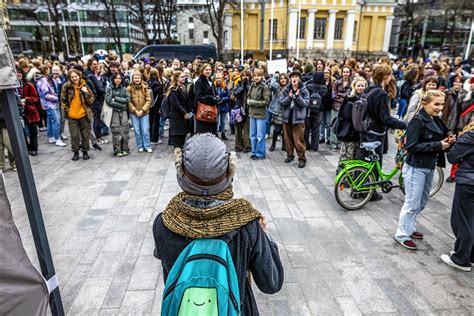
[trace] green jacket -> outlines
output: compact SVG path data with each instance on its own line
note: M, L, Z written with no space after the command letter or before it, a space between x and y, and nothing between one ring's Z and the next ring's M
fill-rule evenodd
M266 109L270 102L271 95L270 90L266 84L263 81L258 83L253 82L250 87L247 97L247 103L249 106L249 116L253 118L257 118L261 119L266 118Z
M116 87L112 85L107 88L105 95L105 100L106 104L112 108L117 111L122 111L127 110L129 102L130 102L130 95L126 88L122 86Z

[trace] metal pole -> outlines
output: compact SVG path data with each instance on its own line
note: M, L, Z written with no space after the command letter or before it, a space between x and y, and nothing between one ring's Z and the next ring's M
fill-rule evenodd
M63 24L63 28L66 44L67 54L66 58L68 58L70 56L69 45L67 33L65 21L64 15L64 11L65 10L61 9L61 12Z
M244 7L243 0L241 0L241 19L240 23L241 35L241 63L243 66L244 62L244 23L244 15L243 17L244 11Z
M260 42L260 49L263 53L264 51L264 32L265 14L265 0L261 0L261 25Z
M269 55L269 59L272 60L273 44L273 33L274 27L273 23L274 17L274 0L271 0L271 9L270 26L270 46Z
M470 36L469 34L468 42L466 47L465 60L468 60L470 56L471 46L472 39L474 30L474 18L472 18L471 25Z
M302 0L299 0L298 9L298 17L297 24L296 41L296 58L298 61L299 57L299 39L301 24L301 12Z
M47 280L55 279L56 275L45 228L37 192L23 132L20 120L16 97L13 90L9 89L0 91L0 105L5 116L5 120L13 152L18 170L18 174L30 225L41 270L43 277ZM64 313L59 287L56 287L50 294L49 301L52 315L62 316Z
M52 27L51 22L50 13L49 9L47 9L48 19L50 34L52 43L52 47L53 53L56 53L53 33L52 32Z
M85 54L83 38L82 33L82 29L81 25L80 14L79 8L78 7L76 11L78 23L79 29L80 42L81 46L82 55L84 56Z

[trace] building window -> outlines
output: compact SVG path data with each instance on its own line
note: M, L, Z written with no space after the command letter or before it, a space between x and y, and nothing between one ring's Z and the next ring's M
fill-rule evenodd
M194 29L189 29L189 39L192 39L190 40L194 39Z
M358 27L357 29L358 24L356 20L354 23L353 39L353 42L356 42L357 40L357 33Z
M325 39L326 29L326 22L327 22L326 18L316 18L315 20L314 35L314 39L320 40L324 40Z
M189 17L188 20L189 23L194 23L193 17Z
M343 23L344 19L342 18L338 18L336 19L335 28L335 32L334 39L339 40L343 39L342 38L343 32Z
M305 37L306 22L306 18L300 18L300 26L298 39L304 39Z
M208 33L210 32L206 31L203 31L203 37L204 39L208 39Z
M278 20L276 19L272 19L274 20L269 20L269 39L270 39L270 35L272 39L275 40L277 39L277 32ZM273 29L272 31L272 21L273 23ZM274 34L270 34L270 33L273 31L273 33Z

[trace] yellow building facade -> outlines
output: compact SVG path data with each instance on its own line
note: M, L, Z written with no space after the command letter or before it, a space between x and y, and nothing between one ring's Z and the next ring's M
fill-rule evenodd
M273 0L273 22L271 18L271 11L272 3L266 0L262 11L262 2L244 1L243 25L241 22L241 15L240 2L234 2L234 6L226 8L225 21L225 44L226 52L236 54L240 52L241 46L241 25L243 26L243 43L245 54L251 55L262 51L268 55L270 50L271 25L273 24L273 38L272 42L273 58L278 54L285 56L309 56L317 52L333 55L342 54L346 56L356 53L365 54L384 54L388 51L396 3L390 0L374 0L370 1L352 0ZM263 48L261 38L262 26L261 22L262 14L264 19L263 34Z

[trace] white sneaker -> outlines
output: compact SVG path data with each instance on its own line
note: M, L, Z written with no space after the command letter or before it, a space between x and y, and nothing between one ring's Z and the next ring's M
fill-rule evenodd
M455 251L451 250L453 251L450 251L449 255L450 257L455 254ZM474 262L471 262L471 266L473 266L474 268Z
M56 143L56 139L52 138L49 138L48 143L52 144L55 143Z
M64 143L60 140L62 139L59 139L55 141L55 145L59 147L64 147L68 145Z
M471 267L467 267L463 266L457 264L452 261L450 256L446 254L442 254L440 257L443 262L452 267L466 272L470 272L472 269Z
M143 148L140 148L139 147L138 152L143 153L144 151L144 149Z
M161 144L162 142L161 138L159 141L158 139L158 144Z
M147 150L146 148L147 153L152 153L153 152L152 148L148 148Z
M61 140L67 140L68 138L66 135L62 134L60 136Z
M268 134L265 134L265 140L267 140L269 136Z

